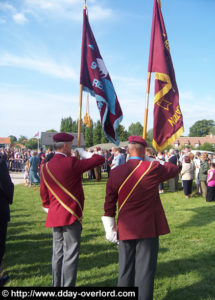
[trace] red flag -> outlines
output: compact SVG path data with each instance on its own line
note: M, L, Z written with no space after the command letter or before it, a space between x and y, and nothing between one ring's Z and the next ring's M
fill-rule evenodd
M37 132L34 136L33 138L39 137L39 132Z
M81 70L80 77L80 82L83 86L83 90L88 92L95 97L100 114L101 123L105 134L108 139L112 142L118 145L119 143L118 137L116 131L117 128L122 119L122 111L115 92L108 70L107 70L101 55L92 31L89 22L86 8L84 8L83 15L83 22L82 45Z
M153 139L153 147L158 151L163 150L184 132L183 123L183 119L179 104L179 95L174 70L170 53L169 44L160 5L160 0L154 0L153 16L151 38L149 59L148 72L155 72L155 87L154 110Z

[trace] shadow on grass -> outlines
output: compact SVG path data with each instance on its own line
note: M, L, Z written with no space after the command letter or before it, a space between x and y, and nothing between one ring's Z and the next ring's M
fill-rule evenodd
M18 281L23 280L29 280L29 283L34 280L35 276L45 276L50 273L51 267L52 245L52 238L51 234L35 234L29 235L22 234L20 235L9 235L8 239L5 259L6 267L9 270L11 279L12 281L10 285L12 285L14 280Z
M184 223L177 227L180 228L188 227L197 226L195 227L203 226L207 225L213 222L214 222L215 218L214 219L215 213L215 205L211 204L213 203L208 203L208 207L199 207L191 209L186 209L183 211L191 211L195 213L195 214L189 221Z
M202 279L202 280L189 285L189 278L187 281L187 286L169 291L165 297L161 300L172 300L191 299L196 300L211 299L215 299L215 291L214 287L215 273L215 254L210 253L206 253L193 258L174 260L170 262L162 263L158 263L157 272L156 276L162 278L169 277L173 279L174 277L182 275L189 277L189 272L198 273Z

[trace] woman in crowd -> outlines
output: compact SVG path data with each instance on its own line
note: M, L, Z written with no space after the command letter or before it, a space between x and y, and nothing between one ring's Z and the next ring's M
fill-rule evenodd
M200 183L199 176L199 172L201 163L200 156L201 156L200 152L197 152L194 159L195 169L195 176L196 186L197 194L201 194Z
M32 156L29 161L30 165L29 173L30 177L30 185L35 184L39 184L40 182L40 180L38 174L40 162L37 156L37 152L34 151L32 154Z
M210 168L208 172L207 181L208 186L207 190L206 201L208 202L215 201L215 164L213 161L210 165Z
M183 187L186 200L187 199L191 197L192 193L192 185L194 174L194 169L195 169L194 165L191 161L189 156L185 156L184 158L184 162L182 164L182 168L181 172Z
M206 198L207 192L207 175L209 167L207 159L207 155L205 152L202 156L201 154L201 163L200 167L199 176L201 191L202 197Z

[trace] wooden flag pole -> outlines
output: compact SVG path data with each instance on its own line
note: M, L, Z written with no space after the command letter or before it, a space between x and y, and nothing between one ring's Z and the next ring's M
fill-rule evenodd
M143 136L143 139L146 139L147 133L147 128L148 114L149 98L150 88L151 76L151 72L148 72L147 82L146 95L145 113L144 118Z
M81 127L82 111L82 98L83 90L83 86L84 85L80 84L80 89L79 104L79 111L78 126L78 146L80 149L81 145Z
M78 125L78 133L77 142L79 149L81 146L81 129L82 113L82 100L83 90L83 86L84 85L80 84L80 88L79 103L79 110ZM82 8L86 9L86 0L84 0L84 7Z

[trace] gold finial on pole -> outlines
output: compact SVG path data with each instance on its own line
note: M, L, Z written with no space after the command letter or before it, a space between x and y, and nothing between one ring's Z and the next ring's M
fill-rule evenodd
M84 0L84 10L87 6L86 5L86 0Z

